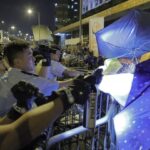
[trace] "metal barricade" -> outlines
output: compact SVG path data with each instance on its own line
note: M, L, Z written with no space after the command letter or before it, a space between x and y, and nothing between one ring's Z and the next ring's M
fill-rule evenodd
M110 103L110 99L109 95L107 95L99 91L96 97L96 104L88 105L88 107L91 107L91 112L87 112L89 108L85 108L86 106L77 105L75 104L59 118L54 125L53 130L53 136L48 140L47 149L54 150L101 150L104 148L104 144L106 139L105 137L107 132L107 122L108 118L106 115ZM96 107L95 124L91 124L92 118L93 120L93 115L90 114L94 114L94 110ZM86 116L86 115L90 115L91 116ZM87 118L89 119L91 120L87 120ZM85 114L83 113L86 112Z

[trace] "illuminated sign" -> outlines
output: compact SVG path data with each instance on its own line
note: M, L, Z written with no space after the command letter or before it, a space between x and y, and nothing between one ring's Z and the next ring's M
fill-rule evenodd
M84 14L89 11L96 8L109 2L113 0L83 0L82 7L82 13Z

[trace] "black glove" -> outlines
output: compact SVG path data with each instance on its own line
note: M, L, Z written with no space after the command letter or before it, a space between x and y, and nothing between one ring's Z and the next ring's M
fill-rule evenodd
M102 76L102 71L104 70L100 69L96 69L91 75L84 77L84 80L89 83L92 84L99 84L101 82Z
M47 46L43 45L39 45L39 50L40 54L44 57L45 61L42 62L42 66L50 66L51 64L51 60L50 55L51 49Z
M64 107L64 111L65 110L70 107L73 103L81 104L82 105L88 100L91 89L90 90L90 85L86 82L83 80L76 79L76 81L75 79L73 85L68 87L69 88L62 89L57 92L53 92L52 96L53 95L54 97L54 95L56 96L57 95L62 99Z
M75 100L75 103L80 104L84 104L85 102L89 97L90 91L91 91L90 84L89 84L83 80L74 80L73 84L74 85L70 86L71 92Z
M96 90L95 84L99 84L101 82L102 76L102 71L104 70L100 69L96 69L91 75L84 76L80 76L76 78L79 79L81 79L90 84L91 85L91 89L94 93Z
M26 108L27 110L31 109L32 105L32 98L38 95L40 95L39 92L38 88L34 87L32 84L24 82L25 81L21 81L15 85L11 88L11 90L14 96L17 100L16 106L17 105L19 107Z
M34 87L32 84L22 81L19 82L11 88L11 90L14 96L17 100L16 104L14 104L10 111L9 111L7 115L11 120L15 120L17 119L23 114L27 111L31 109L33 104L33 100L36 104L37 101L37 105L39 105L43 104L47 102L47 97L43 97L45 96L43 94L39 92L38 88ZM35 98L37 99L34 99Z

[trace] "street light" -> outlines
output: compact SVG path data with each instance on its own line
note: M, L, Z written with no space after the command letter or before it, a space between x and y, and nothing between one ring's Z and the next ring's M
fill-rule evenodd
M40 12L37 12L37 19L38 23L37 21L39 29L38 31L39 37L39 41L40 39ZM28 10L27 8L27 12L29 15L33 14L33 11L30 7Z
M11 28L11 30L15 30L17 28L13 25L9 28Z
M3 19L1 22L1 24L4 24L5 23Z
M8 28L9 35L11 35L15 36L15 34L16 26L12 25Z
M27 12L28 14L32 14L33 12L33 10L32 9L28 9Z

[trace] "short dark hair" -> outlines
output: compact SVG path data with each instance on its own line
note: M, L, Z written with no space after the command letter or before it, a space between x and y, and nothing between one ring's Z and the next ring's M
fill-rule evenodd
M17 54L23 52L25 48L26 49L29 48L29 44L24 42L19 43L17 42L13 42L11 43L10 43L4 47L4 57L6 57L6 59L7 59L10 66L13 66L14 64L14 59L16 58Z

